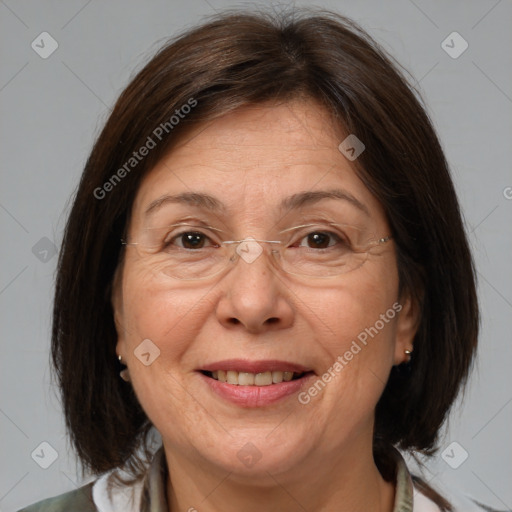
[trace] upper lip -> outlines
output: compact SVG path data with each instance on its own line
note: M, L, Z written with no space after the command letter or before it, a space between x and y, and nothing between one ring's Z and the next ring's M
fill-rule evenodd
M255 373L261 373L269 371L283 371L301 373L309 372L313 370L302 365L286 361L274 360L264 360L254 361L243 359L228 359L207 364L201 367L200 370L205 371L215 371L220 370L227 371L231 370L240 372Z

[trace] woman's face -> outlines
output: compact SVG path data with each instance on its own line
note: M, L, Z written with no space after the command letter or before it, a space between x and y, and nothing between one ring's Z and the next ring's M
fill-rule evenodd
M161 434L170 465L185 460L218 470L250 475L306 473L317 465L337 464L333 454L371 453L374 411L392 366L405 361L404 349L411 349L415 322L408 299L399 296L395 249L392 239L373 248L362 266L341 275L327 278L289 274L279 269L279 257L268 252L279 245L253 241L240 245L224 271L208 279L175 279L178 270L183 278L196 264L196 260L169 271L172 251L202 251L200 258L214 258L221 240L281 240L286 229L307 224L316 226L292 240L284 251L307 251L310 259L341 243L361 243L387 237L391 233L382 207L363 184L337 146L348 136L335 127L326 112L315 102L294 101L281 105L261 105L245 108L200 127L168 155L144 178L134 202L128 240L143 245L128 245L116 283L113 297L118 333L117 351L129 367L132 384L144 411ZM187 237L172 237L181 230L165 226L185 222L199 227ZM350 225L338 233L342 238L326 235L331 223ZM315 267L330 266L320 255ZM153 239L150 250L143 243Z

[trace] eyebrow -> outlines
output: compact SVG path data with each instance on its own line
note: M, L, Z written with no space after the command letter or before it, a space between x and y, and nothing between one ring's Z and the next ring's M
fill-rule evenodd
M304 206L313 204L325 199L334 199L346 201L348 202L367 215L370 216L369 208L346 190L340 189L329 189L331 190L313 191L303 192L295 194L283 200L280 206L281 209L297 209Z
M218 200L212 196L207 194L190 192L187 192L175 195L164 195L151 202L145 212L146 216L154 213L165 205L170 204L185 204L201 208L212 211L222 211L226 209L224 205Z
M308 191L295 194L284 199L280 205L280 210L291 210L296 209L313 204L325 199L334 199L346 201L370 217L368 208L348 191L341 189L331 189L320 191ZM184 204L201 208L214 212L219 212L226 211L226 206L220 201L211 195L203 193L187 192L174 195L164 195L151 202L145 212L146 216L154 213L167 204Z

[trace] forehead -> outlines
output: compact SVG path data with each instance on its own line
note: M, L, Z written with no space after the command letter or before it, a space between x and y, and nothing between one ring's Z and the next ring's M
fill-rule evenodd
M255 219L266 216L286 204L286 199L307 192L334 190L356 199L376 221L383 214L379 204L357 176L351 164L338 150L338 145L347 136L318 103L311 101L294 101L283 104L268 104L246 107L200 126L193 131L149 172L142 182L134 203L132 219L136 222L141 222L148 209L152 208L166 196L202 194L216 199L221 213L231 217ZM160 204L163 209L170 205Z

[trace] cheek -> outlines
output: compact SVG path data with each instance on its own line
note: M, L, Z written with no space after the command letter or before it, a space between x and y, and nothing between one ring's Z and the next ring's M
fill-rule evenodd
M183 391L187 386L187 371L193 371L193 366L190 361L191 348L211 309L205 289L181 288L169 278L127 264L123 279L123 305L122 318L124 330L123 342L132 385L140 403L153 423L161 427L167 424L170 418L180 417L181 424L192 424L200 419L203 412L200 406ZM158 356L153 360L153 347L149 346L151 364L147 365L136 355L142 353L138 348L144 340L150 340L157 349ZM178 427L172 435L177 438L186 436Z
M150 339L158 348L167 365L171 368L180 363L183 356L205 323L211 308L205 288L185 286L180 287L178 282L167 276L128 265L123 278L123 324L125 335L125 341L129 351L133 352L143 339Z
M331 287L325 287L317 294L309 293L308 305L318 319L316 322L321 332L325 334L330 346L335 349L343 349L345 344L376 324L379 331L387 339L392 338L392 328L395 324L396 312L392 306L397 302L398 294L398 279L395 267L389 267L382 269L376 267L345 275L342 283ZM385 315L384 325L382 325L381 315ZM386 316L386 311L393 310Z
M325 380L329 380L321 394L321 400L331 403L332 407L338 409L337 404L344 402L344 411L356 404L360 406L365 404L368 411L372 411L384 388L394 360L394 346L399 305L397 301L398 287L396 271L393 267L384 272L373 269L345 276L343 285L332 289L326 288L308 302L309 308L304 310L310 324L315 325L316 342L320 347L322 369L326 374Z

